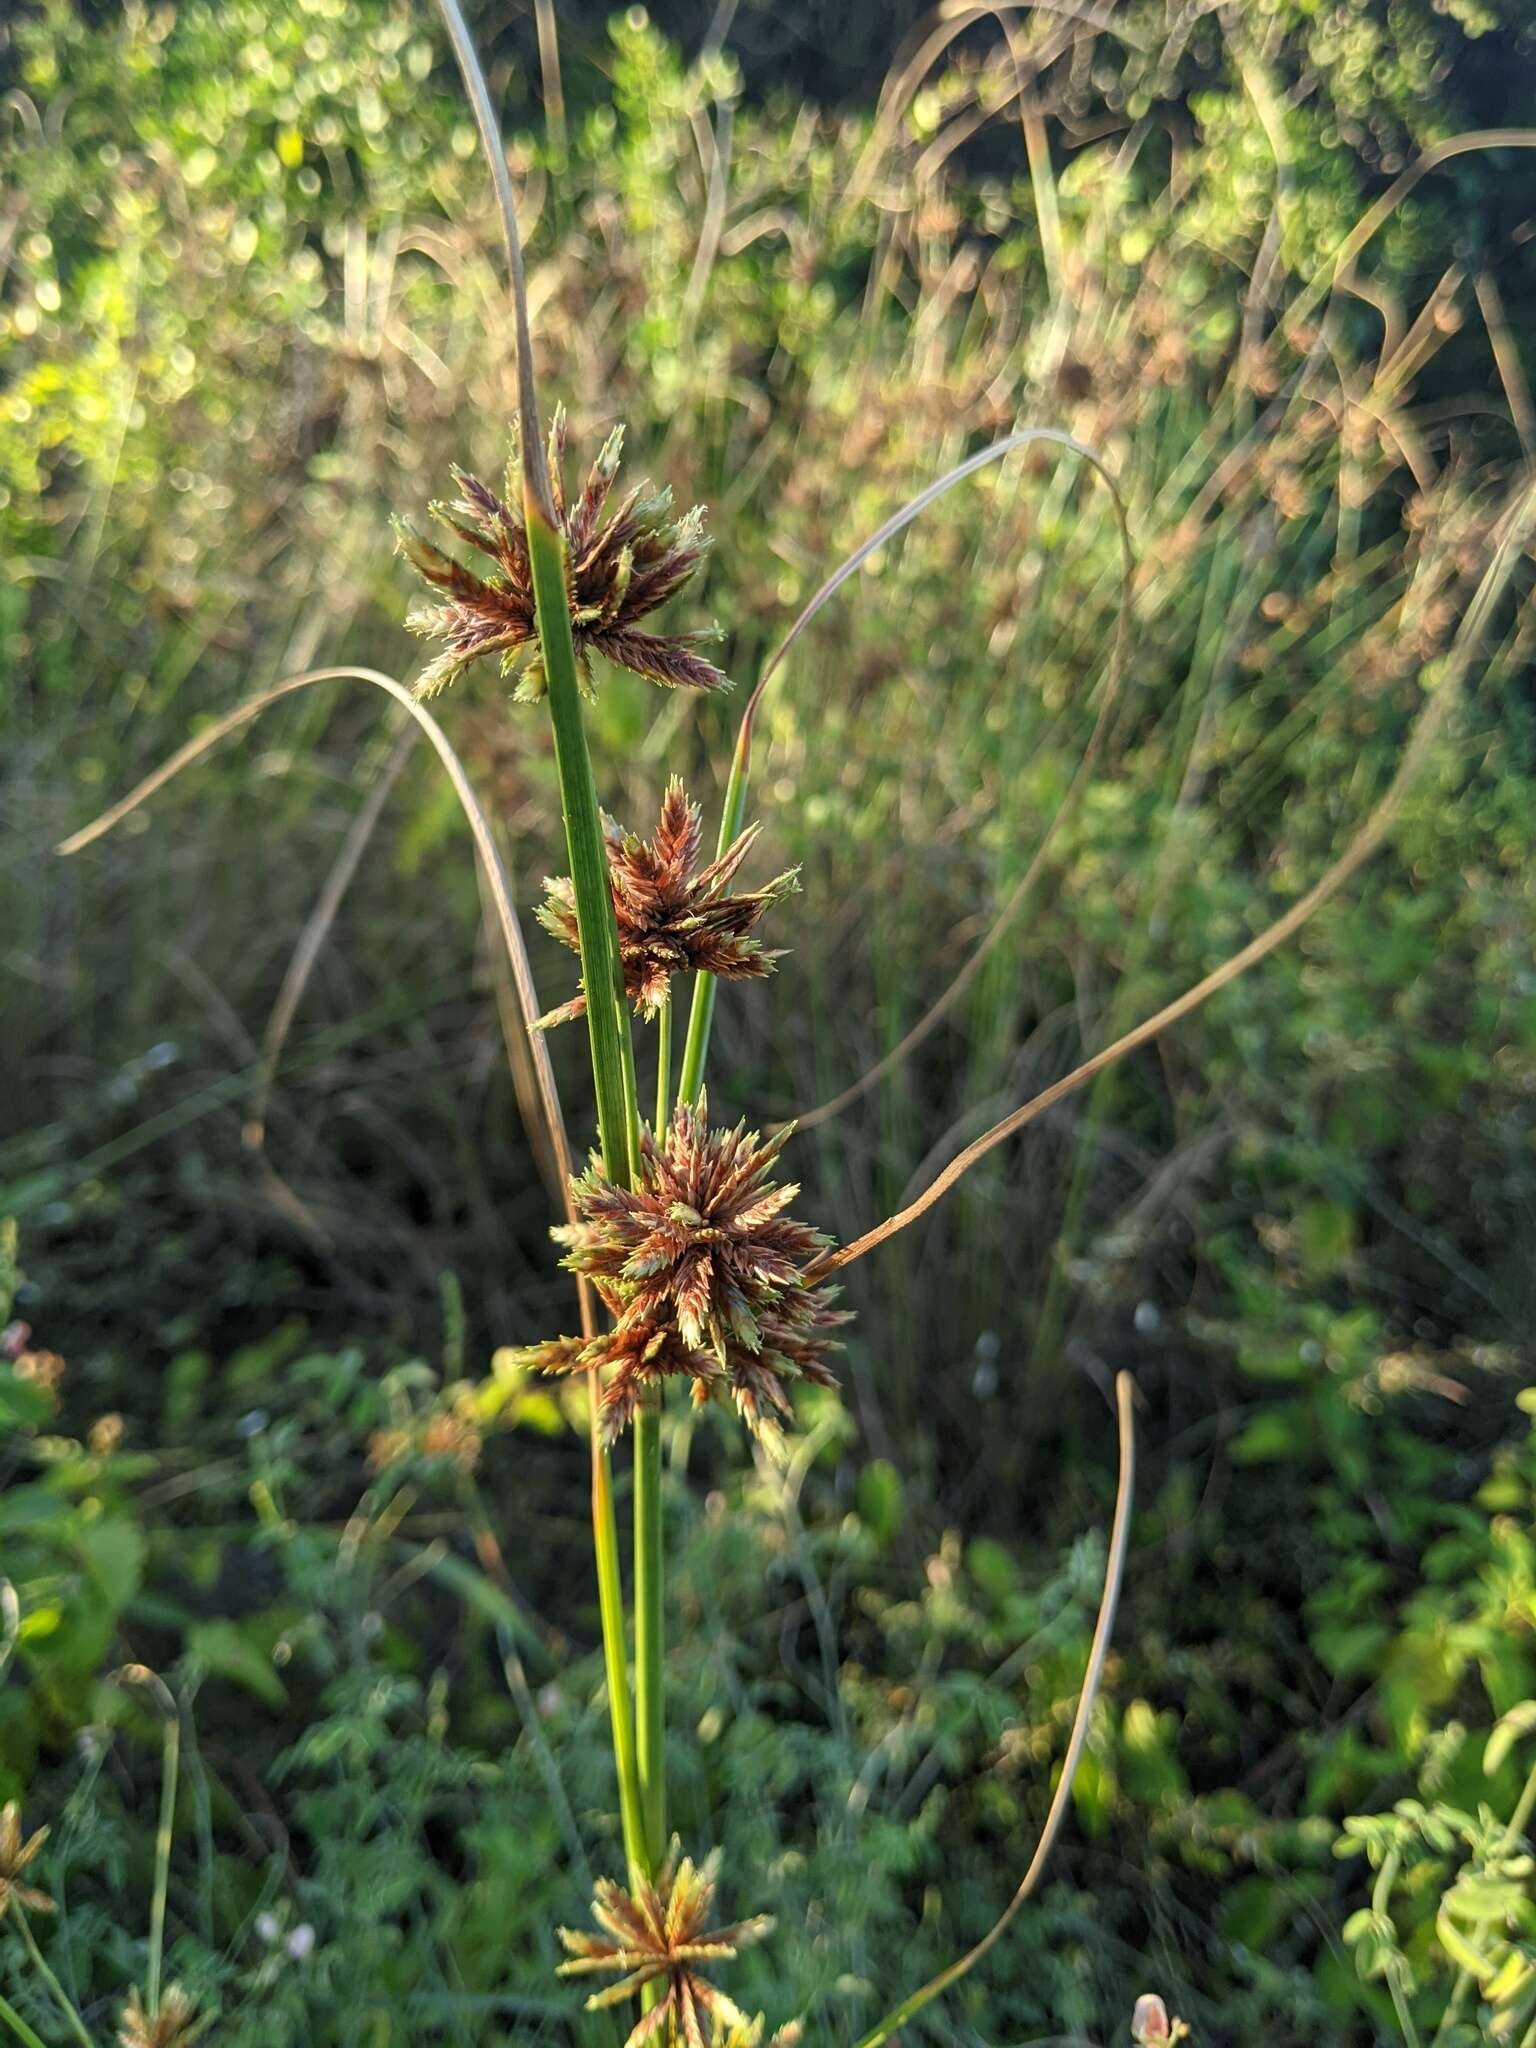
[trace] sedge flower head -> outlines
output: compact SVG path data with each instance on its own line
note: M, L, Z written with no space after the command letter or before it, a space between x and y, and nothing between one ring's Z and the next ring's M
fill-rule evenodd
M790 1387L796 1379L835 1388L837 1380L826 1361L838 1342L830 1333L849 1317L834 1307L835 1288L796 1286L759 1319L757 1350L728 1339L723 1360L713 1349L688 1345L670 1317L623 1320L624 1291L598 1281L598 1293L617 1320L614 1327L589 1340L565 1336L513 1352L515 1364L553 1375L595 1371L600 1379L598 1422L600 1439L610 1447L632 1421L647 1391L673 1376L687 1381L695 1407L714 1399L732 1404L749 1428L770 1449L777 1447L780 1424L793 1420Z
M729 1997L703 1975L701 1966L727 1961L771 1930L772 1920L763 1915L717 1930L707 1926L715 1895L718 1853L701 1867L681 1857L677 1841L656 1877L630 1893L609 1879L597 1881L592 1912L601 1933L561 1928L558 1935L570 1958L560 1966L559 1975L611 1974L620 1979L589 1996L587 2010L600 2010L638 1995L649 1984L661 1985L661 1996L630 2032L624 2048L655 2042L659 2048L702 2048L723 2034L750 2035L753 2023Z
M621 1323L671 1322L689 1348L710 1348L723 1365L732 1342L753 1353L762 1350L762 1320L802 1283L804 1268L830 1242L822 1233L787 1216L799 1185L776 1185L770 1177L789 1132L784 1129L764 1139L744 1126L710 1132L703 1094L696 1107L679 1101L662 1140L644 1128L634 1187L624 1189L608 1179L596 1160L572 1184L577 1221L551 1233L568 1248L565 1262L572 1270L607 1284L618 1305Z
M512 1352L514 1364L554 1376L595 1370L601 1381L597 1427L602 1441L610 1447L632 1420L646 1393L671 1376L687 1380L696 1404L702 1405L722 1382L721 1368L712 1353L685 1343L674 1325L666 1321L633 1320L616 1325L593 1338L561 1337ZM597 1291L613 1315L622 1313L621 1293L599 1282Z
M575 1220L551 1232L567 1248L564 1264L591 1280L614 1325L593 1338L561 1337L513 1352L515 1363L546 1373L595 1372L601 1383L598 1425L608 1444L629 1424L646 1393L670 1378L686 1379L696 1406L714 1398L733 1407L770 1450L776 1448L781 1424L793 1419L791 1388L796 1381L836 1386L827 1358L840 1344L834 1333L849 1317L835 1306L837 1291L810 1278L810 1264L831 1240L785 1214L799 1187L770 1179L789 1130L764 1138L744 1127L710 1132L705 1098L695 1107L679 1102L661 1142L644 1127L635 1186L626 1190L608 1179L597 1159L571 1183Z
M203 2027L204 2021L197 2018L193 2001L178 1985L168 1985L161 1995L157 2009L152 2018L136 1986L131 1990L119 2023L118 2040L121 2048L186 2048Z
M611 819L603 819L610 878L626 992L640 1013L652 1018L667 999L673 974L700 971L728 981L767 976L780 954L766 951L752 932L764 913L798 885L798 869L786 870L755 891L732 894L730 887L757 835L756 825L743 832L719 858L700 869L702 812L687 796L679 778L670 779L654 835L649 841L625 832ZM573 951L580 952L574 887L569 876L545 881L546 900L537 913L542 925ZM584 992L540 1020L541 1027L564 1022L585 1012Z
M641 630L638 623L682 589L708 550L702 506L673 519L670 489L650 494L642 483L629 490L608 517L603 516L620 460L624 429L615 427L600 451L577 498L567 504L561 472L566 433L563 409L557 409L549 435L549 466L557 517L566 546L567 593L579 680L591 694L593 654L660 685L710 691L728 687L727 677L696 650L714 632L660 635ZM461 497L429 508L442 525L494 566L480 576L402 522L397 522L397 546L441 599L412 612L405 622L413 632L445 643L414 684L419 698L435 695L481 657L498 657L502 675L518 679L514 697L529 702L544 695L545 682L537 638L532 574L515 450L507 468L503 498L467 471L453 470Z
M54 1912L54 1902L44 1893L20 1881L21 1874L40 1851L48 1836L48 1828L40 1829L28 1838L23 1839L19 1804L12 1800L0 1812L0 1920L13 1903L26 1911Z

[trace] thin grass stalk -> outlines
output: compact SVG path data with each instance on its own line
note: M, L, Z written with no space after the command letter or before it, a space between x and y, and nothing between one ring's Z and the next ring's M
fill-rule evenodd
M12 1909L30 1961L65 2017L70 2029L83 2048L95 2048L76 2007L39 1948L27 1917L19 1902L13 1900Z
M665 1658L661 1400L659 1391L644 1398L634 1424L634 1547L636 1635L636 1728L642 1801L649 1849L654 1864L662 1860L667 1839L665 1763L665 1718L663 1676ZM671 1055L671 997L658 1012L656 1109L654 1130L661 1132L668 1120Z
M756 715L768 684L791 648L819 611L879 548L901 532L954 486L1017 449L1039 442L1054 445L1086 462L1109 489L1118 524L1123 560L1123 588L1111 669L1111 695L1118 692L1127 624L1132 555L1126 506L1116 478L1093 448L1059 429L1028 426L1003 437L944 473L912 498L845 559L812 596L766 662L742 717L725 794L716 857L721 857L744 826ZM678 1094L680 1101L695 1102L702 1087L716 995L712 976L696 975ZM1095 751L1102 732L1102 720L1089 746Z
M167 1696L163 1727L162 1780L160 1811L156 1835L154 1884L152 1900L146 1988L147 2013L152 2024L158 2017L160 2007L171 1850L173 1842L176 1803L180 1763L180 1712L173 1697Z
M695 976L678 1090L679 1102L696 1103L702 1089L715 1003L715 976L701 973ZM742 828L750 773L751 740L754 699L747 710L737 742L725 794L716 858L722 858Z
M664 1532L662 1502L661 1398L659 1389L648 1392L634 1419L634 1567L636 1735L640 1791L647 1852L652 1870L662 1861L666 1839L665 1743L663 1674L664 1658Z
M633 1052L605 848L582 712L569 607L568 563L539 431L522 253L502 140L482 67L457 0L437 0L466 85L498 201L514 298L525 524L537 630L545 674L576 912L601 1152L605 1173L618 1184L629 1186L637 1158L638 1128ZM609 1459L593 1431L592 1503L606 1669L626 1852L633 1872L648 1878L655 1867L647 1833L624 1646L622 1591ZM654 1651L661 1639L659 1574L645 1573L643 1610L637 1564L636 1639ZM660 1519L659 1460L640 1459L638 1439L635 1472L637 1532L644 1517L648 1543L651 1518ZM660 1718L646 1715L645 1783L655 1788L664 1768ZM647 1664L643 1675L649 1691L659 1698L659 1678Z
M344 666L301 672L246 700L187 742L115 804L59 844L57 854L68 857L93 844L227 736L288 695L334 680L360 680L392 697L424 732L450 779L473 838L526 1021L540 1012L514 909L492 831L458 757L432 714L392 677L368 668ZM606 1678L627 1853L632 1842L639 1857L644 1847L636 1768L618 1535L609 1456L598 1438L596 1375L590 1378L592 1512ZM541 1034L533 1033L530 1040L541 1102L561 1172L569 1219L568 1150L547 1047ZM591 1291L583 1282L579 1289L584 1335L593 1335Z
M660 1133L669 1120L672 1053L672 1001L669 993L659 1009L657 1019L657 1051L656 1108L653 1129Z
M1038 1842L1021 1882L998 1920L971 1949L892 2010L856 2043L856 2048L879 2048L930 2002L965 1976L999 1941L1036 1886L1048 1860L1066 1814L1104 1672L1124 1573L1135 1482L1134 1381L1129 1373L1121 1372L1115 1382L1119 1451L1119 1476L1102 1596L1078 1702L1062 1768Z
M27 2048L46 2048L40 2038L4 1997L0 1995L0 2019Z
M581 704L569 610L565 542L557 527L545 519L525 474L524 507L538 634L545 671L576 913L602 1162L606 1175L617 1185L630 1186L636 1157L638 1123L633 1047L624 992L607 858ZM636 1750L641 1731L633 1719L623 1636L623 1600L609 1461L599 1448L593 1474L593 1513L615 1757L627 1857L634 1872L649 1879L655 1864L644 1786L655 1787L663 1767L661 1730L649 1712L644 1720L644 1754ZM641 1646L659 1643L661 1586L655 1574L640 1572L639 1533L659 1516L659 1462L642 1459L637 1431L634 1481L637 1554L635 1586L637 1663ZM660 1688L648 1667L636 1680Z

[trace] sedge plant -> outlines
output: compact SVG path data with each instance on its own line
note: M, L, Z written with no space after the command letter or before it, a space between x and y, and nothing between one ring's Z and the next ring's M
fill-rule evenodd
M1124 575L1118 626L1092 740L1057 820L1085 785L1114 708L1127 651L1131 557L1126 512L1115 481L1091 447L1052 427L1021 427L949 470L885 524L825 581L761 671L739 726L713 859L705 859L703 812L673 777L643 833L622 830L601 809L583 706L610 665L667 689L715 694L729 686L696 633L657 632L653 616L686 585L707 547L701 510L674 516L668 494L619 484L623 433L613 431L572 487L563 414L542 422L535 386L522 255L506 159L490 94L457 0L439 0L494 181L510 277L519 387L514 454L498 490L460 469L455 498L432 509L451 540L447 548L402 524L398 546L433 594L409 622L436 645L412 692L374 670L323 669L291 677L218 721L62 851L85 846L225 735L289 693L345 677L381 688L425 733L448 772L472 830L511 971L566 1214L554 1233L576 1282L580 1329L526 1348L523 1361L549 1374L584 1374L590 1395L592 1519L607 1697L626 1869L597 1881L593 1930L563 1930L567 1975L596 1981L591 2006L640 2003L629 2041L752 2048L767 2024L739 2010L714 1973L772 1927L762 1912L716 1926L717 1867L670 1837L665 1762L662 1404L672 1397L727 1405L772 1456L793 1415L798 1382L830 1383L842 1322L832 1276L915 1222L985 1154L1208 999L1294 934L1381 846L1449 710L1530 528L1529 492L1512 501L1493 560L1391 787L1318 882L1222 966L974 1140L895 1215L842 1247L791 1213L798 1188L780 1176L789 1130L761 1134L712 1122L706 1080L718 985L771 974L794 873L752 876L755 830L747 821L755 717L765 688L808 623L877 549L967 476L1033 443L1085 462L1109 490L1118 522ZM516 718L549 718L569 872L547 884L539 919L577 957L577 987L550 1011L540 1007L492 833L451 745L424 702L488 659L512 686ZM1033 1891L1064 1819L1105 1663L1128 1543L1134 1457L1131 1386L1117 1381L1120 1477L1100 1611L1067 1751L1040 1840L1008 1908L981 1942L869 2029L858 2048L877 2048L989 1953ZM590 1058L596 1144L586 1169L573 1173L545 1040L556 1027L583 1028ZM632 1462L632 1560L627 1600L613 1461L626 1439ZM1140 2038L1173 2040L1177 2026L1150 1995L1137 2012ZM1036 858L978 957L1000 938L1034 882ZM652 1083L642 1103L637 1029Z
M1393 786L1335 866L1274 925L1203 982L967 1147L913 1203L842 1250L788 1213L798 1188L775 1181L788 1127L768 1136L710 1127L705 1078L718 983L770 973L776 957L757 929L795 887L793 871L738 891L755 834L746 817L755 711L775 668L806 623L876 549L963 477L1032 440L1053 441L1089 463L1110 487L1126 563L1116 645L1081 783L1116 700L1129 614L1130 544L1120 492L1093 450L1052 429L1025 429L993 444L924 491L827 580L765 667L747 706L729 771L715 861L701 868L702 814L673 779L651 838L628 833L600 814L582 716L597 657L666 688L713 692L728 686L692 635L657 635L639 623L682 588L705 548L701 510L673 519L668 495L633 485L610 512L623 434L609 435L578 494L567 497L563 414L542 434L533 376L521 251L499 128L458 0L440 0L497 189L515 303L519 402L517 450L501 496L461 471L459 500L433 509L451 534L493 566L482 576L407 528L400 545L439 598L409 622L442 644L417 685L430 695L485 655L496 658L518 701L548 701L571 873L547 885L540 921L580 958L580 989L535 1028L586 1018L599 1139L589 1168L571 1182L568 1221L554 1232L584 1290L583 1333L527 1348L522 1361L548 1373L586 1372L593 1395L594 1524L612 1726L629 1880L600 1879L592 1908L598 1931L561 1929L566 1975L610 1979L588 1998L594 2010L638 1997L641 2012L625 2046L757 2042L766 2023L744 2015L708 1972L772 1928L763 1914L714 1929L715 1861L699 1865L666 1832L661 1404L677 1380L695 1403L723 1399L772 1450L798 1379L827 1383L840 1322L831 1274L913 1222L992 1147L1244 971L1293 931L1380 845L1445 711L1426 713ZM864 2034L858 2048L877 2048L986 1955L1031 1893L1063 1819L1109 1643L1127 1541L1134 1453L1129 1382L1119 1382L1121 1478L1101 1609L1066 1759L1039 1845L1011 1902L986 1937ZM617 1567L610 1452L624 1430L633 1436L633 1694L624 1655L627 1631ZM1483 615L1501 593L1530 508L1519 500L1473 611ZM653 1033L656 1114L648 1125L639 1115L634 1021ZM691 973L694 990L674 1097L672 1076L674 981ZM1156 2000L1147 2003L1143 2038L1176 2038ZM593 1292L606 1326L593 1330Z

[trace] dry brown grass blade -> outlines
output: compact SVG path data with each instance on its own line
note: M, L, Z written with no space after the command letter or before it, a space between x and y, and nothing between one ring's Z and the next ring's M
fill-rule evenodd
M1281 331L1290 337L1332 289L1343 285L1353 264L1399 204L1427 174L1459 156L1497 148L1536 148L1536 127L1468 131L1435 145L1410 164L1358 221L1333 255L1287 310L1281 322Z
M1123 548L1130 548L1128 517L1116 477L1095 450L1061 429L1029 426L1004 436L949 470L906 503L840 564L811 597L768 659L741 719L736 746L736 761L743 774L749 770L755 718L766 688L786 655L815 616L868 559L956 485L1019 448L1043 442L1064 449L1089 464L1110 490L1120 528Z
M551 1148L540 1105L532 1041L504 951L498 942L494 909L478 862L476 872L492 987L503 1044L522 1122L532 1142L540 1174L553 1201L562 1206L565 1199L560 1163ZM516 884L505 829L494 824L505 872Z
M840 1095L797 1118L802 1129L825 1120L851 1104L906 1058L954 1007L1024 905L1040 875L1055 836L1074 809L1092 773L1123 685L1135 564L1126 505L1113 472L1092 448L1060 429L1031 426L1004 437L948 471L903 506L838 566L810 599L765 664L739 728L733 773L744 790L750 771L756 714L767 686L789 650L820 610L875 552L956 485L1019 448L1040 443L1059 447L1087 463L1107 487L1114 507L1122 555L1121 596L1103 700L1088 745L1072 783L1030 863L982 943L931 1008L890 1052Z
M1146 48L1145 40L1131 25L1120 22L1113 7L1072 4L1072 0L1021 0L1021 4L1008 4L1008 0L983 0L983 4L972 4L972 0L949 0L908 34L883 85L870 138L848 184L844 203L854 204L866 194L880 170L915 93L943 52L968 28L991 16L1006 32L1012 15L1041 14L1058 17L1084 28L1108 32L1135 48Z
M180 748L117 803L57 846L57 853L69 857L98 841L225 738L289 695L333 680L361 681L384 692L403 707L429 741L445 769L468 823L512 976L531 1049L547 1138L557 1161L564 1190L569 1180L570 1148L547 1046L531 1025L541 1013L526 950L493 833L458 754L433 715L394 678L368 667L338 666L306 671L290 677L242 702ZM592 1314L583 1289L583 1323Z
M1125 506L1111 472L1081 444L1069 444L1095 465L1110 491L1116 508L1122 555L1121 593L1104 692L1095 724L1072 781L1046 829L1025 872L1013 888L985 936L934 1003L893 1048L838 1095L794 1118L799 1129L811 1128L849 1107L900 1065L919 1046L957 1005L1028 901L1042 873L1056 837L1073 812L1091 778L1123 688L1131 617L1135 563ZM966 464L948 480L957 481L970 470Z
M1477 271L1474 281L1475 293L1516 430L1527 460L1536 459L1536 411L1496 278L1489 269Z
M514 301L522 470L525 494L551 530L559 526L538 418L524 260L504 146L482 67L458 0L437 0L454 51L494 185Z
M1061 1771L1037 1845L1018 1888L997 1921L969 1951L902 2002L857 2043L857 2048L878 2048L921 2009L966 1975L1000 1940L1037 1885L1054 1846L1066 1814L1102 1680L1124 1574L1135 1485L1134 1381L1128 1372L1120 1372L1115 1383L1119 1454L1119 1477L1102 1596L1078 1702Z
M1529 534L1536 487L1525 487L1510 509L1504 532L1454 641L1445 672L1417 721L1391 784L1342 854L1311 889L1260 934L1187 991L996 1124L957 1155L914 1201L844 1248L823 1255L805 1274L808 1284L872 1252L924 1215L985 1155L1094 1078L1192 1012L1292 937L1378 850L1390 832L1433 745L1449 721L1463 679L1496 604L1507 588L1515 561Z
M242 1135L247 1148L258 1152L265 1146L267 1110L277 1067L297 1010L387 801L409 757L416 733L408 728L402 732L376 776L363 805L349 827L290 960L262 1038L261 1053Z

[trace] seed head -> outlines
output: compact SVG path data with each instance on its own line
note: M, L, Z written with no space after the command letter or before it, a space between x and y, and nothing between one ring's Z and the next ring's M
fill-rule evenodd
M155 2016L151 2018L136 1986L131 1990L119 2023L118 2040L122 2048L186 2048L205 2023L196 2017L194 2003L180 1987L171 1984L163 1991Z
M798 1187L776 1187L769 1177L789 1130L764 1139L744 1127L710 1133L703 1096L696 1109L679 1102L661 1144L643 1128L636 1186L625 1190L608 1179L597 1159L571 1183L576 1220L551 1232L567 1249L564 1264L591 1279L615 1326L591 1340L565 1336L515 1352L516 1363L550 1374L594 1370L603 1378L599 1431L610 1444L631 1420L644 1393L670 1377L687 1379L696 1406L714 1397L733 1404L753 1433L775 1448L780 1422L792 1419L791 1384L798 1380L836 1386L827 1358L840 1342L832 1333L849 1317L835 1306L836 1288L806 1284L807 1265L831 1240L784 1214Z
M673 520L670 489L647 495L644 484L633 487L605 521L602 516L619 463L624 429L609 434L574 504L566 504L561 467L566 431L563 408L557 409L549 435L549 464L557 515L566 546L567 593L579 676L584 692L592 694L592 653L665 687L717 690L728 687L727 678L695 649L714 632L661 636L639 630L638 622L682 589L708 549L702 506ZM434 696L481 656L498 656L502 675L517 678L516 699L531 702L543 695L545 682L536 633L533 587L526 529L519 512L520 482L515 448L506 471L505 500L465 470L452 471L461 494L452 504L432 504L433 517L496 566L482 578L402 522L396 523L397 547L444 600L412 611L406 622L411 631L446 643L417 679L416 696Z
M729 1960L743 1947L762 1938L774 1923L763 1915L713 1931L706 1927L715 1893L718 1852L701 1868L681 1856L677 1841L653 1883L642 1883L632 1895L610 1880L597 1881L592 1912L602 1934L561 1928L559 1936L571 1959L559 1966L559 1975L612 1973L621 1979L588 1998L587 2010L600 2010L637 1995L649 1984L664 1981L664 1994L629 2034L624 2048L639 2048L650 2040L665 2048L704 2048L706 2018L715 2038L750 2037L754 2025L734 2002L702 1975L698 1966Z
M838 1383L825 1361L838 1342L827 1333L850 1318L833 1307L835 1288L788 1289L774 1311L759 1318L759 1348L753 1352L731 1338L723 1360L711 1349L687 1345L670 1317L624 1321L589 1341L565 1336L515 1352L515 1363L552 1375L596 1370L602 1379L598 1433L610 1447L632 1420L645 1392L672 1376L687 1379L695 1407L713 1398L733 1403L744 1421L770 1448L776 1447L779 1422L792 1420L790 1384L798 1378L831 1387ZM622 1318L625 1291L599 1280L596 1288L611 1313Z
M766 951L751 933L765 911L798 886L798 869L787 870L754 892L731 894L729 889L757 834L756 825L740 835L720 858L698 870L702 831L702 810L688 799L680 779L673 777L668 785L654 838L647 842L604 819L610 877L626 991L639 1013L652 1018L667 998L673 974L702 971L730 981L767 976L780 954ZM545 881L546 900L537 913L542 925L563 943L580 952L574 888L569 876ZM585 1012L584 992L540 1020L541 1028L566 1021Z
M48 1828L40 1829L24 1841L22 1834L19 1803L11 1800L0 1813L0 1920L13 1903L24 1910L50 1912L55 1910L53 1901L44 1893L19 1881L21 1873L39 1852L47 1838Z
M636 1186L625 1190L607 1179L596 1159L572 1184L577 1220L551 1233L569 1248L565 1262L571 1269L609 1285L624 1324L671 1321L689 1348L710 1347L724 1366L731 1341L755 1354L762 1349L762 1321L801 1281L802 1267L831 1241L784 1213L799 1191L797 1183L777 1186L769 1179L789 1129L763 1139L740 1123L734 1130L709 1132L706 1098L695 1107L679 1101L661 1144L648 1128L642 1131Z

